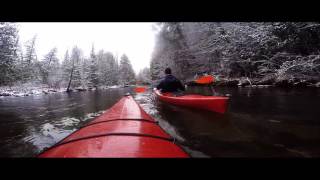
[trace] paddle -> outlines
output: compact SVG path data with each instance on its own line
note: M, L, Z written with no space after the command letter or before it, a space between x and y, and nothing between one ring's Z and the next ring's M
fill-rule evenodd
M209 84L214 82L214 77L210 75L205 75L203 76L202 76L199 78L193 81L196 83L201 84Z
M195 80L194 81L195 83L204 85L205 84L210 84L214 82L215 80L213 76L209 75L205 75L203 76L202 76L198 78ZM215 94L215 92L212 86L209 86L212 93L213 94Z
M140 86L142 87L137 86L139 87L135 87L134 90L136 93L141 93L145 92L147 88L145 87Z
M210 75L203 75L205 76L201 76L200 78L194 80L195 83L202 84L210 84L214 82L214 77ZM146 91L147 89L147 88L142 86L138 86L134 88L134 92L138 93L142 93Z

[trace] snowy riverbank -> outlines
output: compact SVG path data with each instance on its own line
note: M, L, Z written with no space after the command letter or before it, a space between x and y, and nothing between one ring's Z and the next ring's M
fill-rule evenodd
M311 80L291 79L284 79L280 80L274 79L252 79L245 77L242 77L238 78L216 78L214 83L211 85L213 86L236 87L262 87L260 88L267 87L285 87L289 88L302 87L315 87L319 88L320 86L320 82L315 80ZM198 84L197 84L192 81L187 82L187 84L191 86L202 86Z
M8 96L21 97L35 95L41 95L46 94L59 93L66 92L66 88L50 88L46 86L33 86L30 84L23 84L25 85L13 86L12 87L6 86L0 87L0 97ZM75 88L71 90L74 92L85 91L89 91L96 90L96 88ZM123 86L115 85L113 86L104 86L97 88L100 89L111 89L120 88Z

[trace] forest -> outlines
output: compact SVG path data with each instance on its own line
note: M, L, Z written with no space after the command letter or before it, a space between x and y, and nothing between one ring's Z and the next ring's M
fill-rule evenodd
M18 95L23 91L23 95L38 93L37 91L40 87L45 93L58 91L60 90L69 92L75 90L81 91L90 89L101 88L123 85L131 85L137 83L149 83L150 79L148 76L149 68L142 69L136 76L128 56L124 54L120 57L102 49L95 53L94 45L92 45L92 49L89 57L85 57L83 51L75 45L71 50L67 50L63 59L60 60L57 56L58 49L54 47L43 57L38 57L36 52L37 40L36 36L26 42L19 42L18 28L15 23L0 23L0 82L1 90L0 95L4 96L8 96L13 94Z
M46 94L50 91L65 91L84 90L117 86L140 84L156 84L164 75L163 70L167 67L172 67L174 75L186 83L190 83L197 76L203 74L210 74L215 76L215 86L257 86L308 87L320 87L320 24L315 22L195 22L191 23L177 22L155 23L154 28L158 29L155 45L151 59L150 68L146 67L136 74L133 70L129 57L124 54L120 57L108 51L102 49L96 52L93 44L90 56L86 57L81 49L76 45L71 49L66 51L63 60L57 57L58 48L54 47L43 57L39 57L36 52L37 40L36 36L26 42L19 42L19 30L15 23L1 22L0 27L0 95L5 96L20 93L21 91L33 93L34 89L42 89Z
M163 69L166 67L172 67L174 75L186 82L189 82L197 75L206 73L211 74L216 78L216 82L212 85L229 86L247 86L268 85L288 87L304 87L309 86L320 87L320 24L313 22L214 22L196 23L172 22L170 23L157 23L158 32L157 39L151 62L150 69L152 80L156 81L163 77Z

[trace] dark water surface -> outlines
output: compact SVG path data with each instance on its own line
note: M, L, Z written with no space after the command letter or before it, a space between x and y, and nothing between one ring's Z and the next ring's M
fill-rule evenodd
M211 112L180 107L166 104L158 101L151 92L134 95L134 97L144 110L160 122L161 127L177 140L180 145L193 157L320 157L320 89L314 89L247 88L216 88L215 92L222 95L229 94L230 100L227 113L223 115ZM0 97L0 157L33 157L46 147L51 146L89 121L98 116L115 103L126 93L131 91L131 88L120 88L94 91L67 93L61 93L23 97ZM194 88L188 91L210 95L211 91Z

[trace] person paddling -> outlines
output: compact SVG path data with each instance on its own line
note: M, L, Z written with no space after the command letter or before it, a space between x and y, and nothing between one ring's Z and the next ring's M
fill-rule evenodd
M179 80L174 76L171 74L171 70L170 68L166 68L165 71L166 76L165 77L157 86L156 89L160 90L163 93L170 92L175 94L176 95L183 95L184 90L185 92L185 87L183 85L180 80Z

